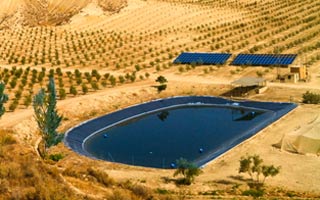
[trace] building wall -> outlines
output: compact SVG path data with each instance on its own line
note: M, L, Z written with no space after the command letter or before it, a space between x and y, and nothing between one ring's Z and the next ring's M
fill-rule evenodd
M307 71L305 66L301 66L299 67L290 67L290 73L295 73L299 74L299 79L301 80L305 80L307 77Z

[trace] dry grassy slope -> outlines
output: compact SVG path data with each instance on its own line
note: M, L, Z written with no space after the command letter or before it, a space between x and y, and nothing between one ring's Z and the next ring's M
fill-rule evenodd
M60 0L10 0L6 1L0 1L0 28L11 28L13 24L16 26L25 25L29 26L46 25L59 25L63 23L68 22L71 17L76 14L82 9L90 3L96 3L100 6L106 11L117 11L126 5L126 0L114 1L116 0L72 0L68 1Z

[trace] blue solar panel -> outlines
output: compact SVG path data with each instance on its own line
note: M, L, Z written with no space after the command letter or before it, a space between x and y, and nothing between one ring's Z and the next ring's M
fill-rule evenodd
M216 65L225 64L228 59L230 58L231 54L225 53L182 53L175 59L173 63L176 64L187 64L206 65Z
M261 66L280 65L282 66L292 64L297 56L296 54L239 54L234 60L231 64L232 65L242 65Z

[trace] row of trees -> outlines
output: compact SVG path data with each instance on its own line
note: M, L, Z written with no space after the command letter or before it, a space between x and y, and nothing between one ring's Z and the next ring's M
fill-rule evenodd
M57 81L57 92L59 99L63 99L81 94L85 95L90 92L94 92L102 88L113 87L122 84L132 83L136 81L148 79L150 75L148 72L142 74L136 71L122 75L116 76L110 73L101 74L98 70L94 69L90 72L82 72L77 69L73 71L65 71L61 68L51 69L47 70L44 66L40 69L32 69L31 67L23 68L18 68L14 66L10 69L6 68L0 70L0 82L3 82L8 90L8 94L10 99L8 109L8 110L13 112L18 107L24 106L26 109L32 104L32 98L35 92L35 88L43 87L49 79L50 77L54 77Z
M264 192L264 185L266 178L275 176L280 173L280 166L268 165L263 164L263 159L258 155L248 155L241 157L240 161L239 173L247 173L251 179L247 183L250 189L243 192L244 195L258 196L262 196ZM179 175L183 177L179 179L175 182L178 184L189 185L193 183L195 179L195 177L201 175L202 171L199 167L183 158L176 161L177 167L173 175L174 177Z

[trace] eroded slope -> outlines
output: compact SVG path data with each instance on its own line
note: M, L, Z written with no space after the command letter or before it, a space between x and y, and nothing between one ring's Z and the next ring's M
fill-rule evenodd
M10 0L6 1L0 1L0 28L13 28L19 26L27 26L50 25L60 25L68 22L72 16L78 13L90 3L96 4L101 7L104 11L113 12L117 12L126 5L126 0L122 0L118 1L114 0L71 0L67 1L61 0Z

